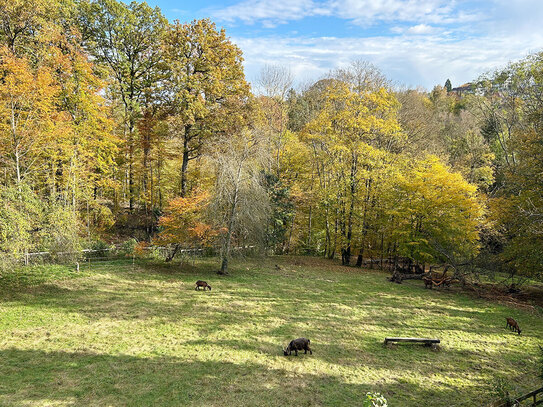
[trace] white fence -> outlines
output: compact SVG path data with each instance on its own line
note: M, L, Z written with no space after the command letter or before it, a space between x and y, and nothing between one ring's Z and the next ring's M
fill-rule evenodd
M79 251L69 252L52 252L48 251L30 252L25 253L21 256L9 255L2 256L13 263L26 265L48 262L61 263L76 263L80 260L87 262L93 261L114 259L116 255L120 258L127 258L127 253L124 253L121 245L100 249L84 249ZM203 256L207 253L212 255L216 253L216 249L192 248L182 248L177 250L176 256L183 255ZM171 253L174 248L163 246L151 246L143 248L144 250L157 251L161 257L167 258ZM251 245L232 247L233 254L237 254L254 249L257 246ZM134 254L130 253L128 257L134 261Z

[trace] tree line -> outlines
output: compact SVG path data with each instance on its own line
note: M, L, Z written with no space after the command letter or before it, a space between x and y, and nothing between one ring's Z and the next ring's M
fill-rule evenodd
M370 63L357 61L305 86L295 88L288 68L266 65L253 85L244 76L242 51L210 19L170 23L159 10L138 2L127 4L116 0L76 1L37 0L30 8L25 0L0 1L0 257L7 259L35 249L57 251L75 250L97 239L120 240L133 235L143 242L169 246L172 258L182 246L215 247L221 254L221 272L227 272L229 255L234 246L252 245L270 253L304 253L342 259L342 264L362 266L367 258L401 258L417 264L446 263L508 272L513 276L540 276L543 208L541 177L543 54L538 53L473 80L464 92L455 91L449 80L431 91L398 88Z

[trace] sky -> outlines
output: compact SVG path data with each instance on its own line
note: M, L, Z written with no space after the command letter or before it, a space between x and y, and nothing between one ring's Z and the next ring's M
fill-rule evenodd
M318 79L333 69L346 66L354 60L368 61L376 66L398 86L432 88L437 84L443 85L448 77L454 87L475 79L482 74L502 67L531 53L543 50L543 0L272 0L146 0L149 5L158 6L169 20L189 21L208 17L220 27L224 27L227 34L243 51L246 77L251 82L255 82L262 67L266 65L281 65L290 69L298 84L304 84Z

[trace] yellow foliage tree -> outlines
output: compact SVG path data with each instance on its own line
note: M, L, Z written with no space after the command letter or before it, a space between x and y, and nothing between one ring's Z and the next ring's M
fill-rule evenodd
M421 262L445 261L453 264L468 259L476 254L479 246L479 227L483 214L483 208L478 199L476 186L468 183L459 173L451 172L448 167L441 163L437 157L430 156L403 170L397 181L395 198L391 203L389 215L395 219L393 235L397 242L400 254Z

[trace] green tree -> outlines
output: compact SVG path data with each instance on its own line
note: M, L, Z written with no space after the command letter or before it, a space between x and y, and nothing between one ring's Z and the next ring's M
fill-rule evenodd
M451 80L447 79L444 85L444 89L445 88L447 92L451 92L452 88Z

